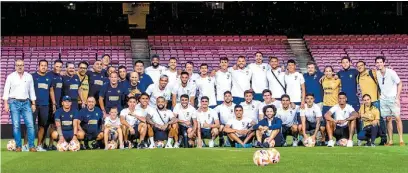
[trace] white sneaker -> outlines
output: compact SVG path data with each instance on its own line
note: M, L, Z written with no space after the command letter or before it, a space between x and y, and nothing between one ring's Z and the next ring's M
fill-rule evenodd
M298 141L296 140L294 140L292 144L293 147L297 147L298 145Z
M209 142L209 147L212 148L214 147L214 142L215 141L211 140Z
M24 152L28 152L29 151L28 146L27 144L22 146L22 151Z
M347 143L347 147L353 147L353 141L352 140L348 140Z
M179 148L179 143L177 141L174 145L174 148Z
M357 142L358 146L360 146L362 145L362 141L360 140L358 140L358 144Z
M152 149L156 148L155 147L155 146L156 145L152 144L147 148Z
M165 147L166 148L173 148L170 143L167 143Z
M329 140L327 146L330 147L334 147L334 141L333 140Z
M41 146L43 145L38 145L36 148L37 151L39 152L43 152L48 151L46 150Z

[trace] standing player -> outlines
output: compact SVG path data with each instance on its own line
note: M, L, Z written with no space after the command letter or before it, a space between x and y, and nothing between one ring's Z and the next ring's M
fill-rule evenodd
M258 108L259 112L258 117L253 117L253 119L255 122L259 122L257 121L260 120L264 119L263 108L264 107L268 105L273 105L277 108L281 107L281 103L280 101L273 98L272 97L272 92L268 89L266 89L262 91L263 98L264 102L260 103Z
M199 148L201 148L203 143L202 139L210 139L209 143L209 147L214 147L214 141L217 137L219 133L218 128L219 130L220 124L219 119L216 112L208 106L209 100L208 96L204 96L200 98L201 104L201 105L198 112L197 110L197 120L199 124L197 130L198 128L197 135L197 144Z
M338 93L340 92L341 84L342 83L340 79L334 79L333 75L334 73L333 69L331 66L327 66L324 71L325 75L324 79L322 81L322 85L324 93L323 101L323 105L322 114L324 115L330 108L338 103Z
M63 83L63 79L61 75L60 75L62 68L63 63L61 60L57 60L55 61L54 62L53 71L51 71L47 74L52 77L51 78L52 82L51 81L50 94L50 99L53 105L49 107L49 115L48 119L47 126L45 129L44 135L47 135L47 130L48 132L52 131L48 128L52 128L55 129L54 125L55 123L54 119L54 115L55 111L61 107L61 102ZM52 140L49 140L49 145L47 150L55 150L56 148L53 144ZM46 137L44 136L43 141ZM51 133L48 134L51 135Z
M179 140L179 141L175 143L174 148L178 148L180 143L184 144L184 148L188 148L194 146L194 140L196 136L196 131L198 126L197 123L196 111L194 107L193 106L189 104L189 96L186 94L184 94L180 96L180 103L179 103L175 106L173 111L174 115L178 120L179 127L179 131L182 137L183 141Z
M196 84L199 95L198 99L199 99L200 101L201 97L206 96L209 98L209 107L213 109L217 105L216 101L215 92L215 78L208 75L208 65L206 64L201 64L200 67L200 77L196 80Z
M299 107L300 106L296 106L295 108L290 107L291 103L289 95L284 94L281 98L282 107L278 108L276 116L282 120L282 133L284 137L285 142L286 140L287 135L289 135L293 136L293 141L292 146L297 148L298 144L298 130L299 132L298 126L297 115Z
M159 56L154 54L151 60L151 65L153 66L148 67L145 69L145 73L149 75L152 79L154 84L157 84L159 81L160 77L164 72L166 69L166 67L159 65Z
M196 88L193 84L188 82L189 78L189 74L186 72L181 72L180 77L180 81L176 83L172 90L172 105L173 109L176 105L176 104L181 102L180 99L181 95L183 95L185 94L189 96L190 103L193 107L195 102L194 103L196 92Z
M86 74L88 67L88 63L85 61L81 61L78 65L78 70L77 74L79 78L80 82L79 90L80 96L78 102L81 107L81 108L85 108L89 92L89 79L87 75Z
M114 71L109 78L109 83L106 83L101 89L99 95L99 104L101 109L104 114L104 118L107 117L107 113L110 112L111 107L115 107L119 110L116 111L120 111L123 107L124 99L124 93L125 93L123 88L119 86L118 81L118 74Z
M93 146L93 150L102 146L103 134L101 126L102 126L102 122L103 114L100 108L96 107L96 102L95 97L91 96L87 98L86 108L80 110L79 112L79 116L77 124L79 131L83 131L85 133L85 137L81 136L84 140L84 145L81 145L81 149L89 149L89 141L95 140L95 144Z
M72 105L71 106L72 109L79 110L78 107L78 100L80 95L79 92L80 79L79 79L78 75L76 75L75 71L75 67L74 63L70 62L69 61L66 65L67 71L66 76L63 76L63 95L66 96L70 96ZM85 100L85 98L82 98L82 100Z
M328 147L334 147L333 135L337 141L343 138L348 139L347 143L347 147L353 147L353 141L352 141L356 124L356 119L358 116L358 114L351 105L347 104L347 95L343 92L338 93L338 104L337 104L330 108L330 110L324 115L326 120L326 128L329 138Z
M127 70L126 66L121 65L121 66L118 67L119 81L120 83L129 81L127 79Z
M173 114L170 110L166 109L166 101L164 97L160 96L159 96L156 101L157 102L157 106L149 110L146 120L153 128L155 142L156 140L158 144L163 142L167 137L167 143L165 147L168 148L173 148L172 144L174 138L175 143L177 144L178 138L178 129L177 118L173 116ZM151 141L150 147L148 148L154 148L154 142Z
M168 102L169 99L170 101L171 91L167 86L168 82L168 76L164 75L162 75L161 77L160 75L160 80L158 84L153 84L148 87L146 91L146 93L150 95L150 106L155 107L156 107L156 102L157 98L162 97L165 99L165 103L167 108Z
M286 93L290 96L292 102L298 105L303 108L304 107L305 99L305 81L302 74L298 72L296 72L296 62L292 59L287 61L287 73L285 73L284 80L284 84L286 89Z
M284 140L283 135L281 131L282 127L282 120L276 116L277 108L273 105L266 105L263 109L263 113L265 116L265 118L259 121L258 124L254 125L253 128L256 132L256 136L257 142L256 147L258 148L265 147L263 148L276 147L281 147L285 143Z
M304 139L308 139L308 137L307 133L310 132L312 140L316 142L316 137L319 130L324 137L325 133L325 127L321 126L322 116L322 112L319 105L315 103L313 94L310 93L306 95L306 101L305 108L300 110L300 117L301 123L298 128L300 131L298 132L302 134ZM320 145L325 142L323 137L322 140Z
M263 91L268 88L268 82L266 74L271 68L267 63L263 63L263 54L260 52L256 52L255 55L255 63L253 63L249 64L248 68L251 70L252 74L251 80L252 82L252 88L255 93L254 96L254 100L263 101L262 91Z
M143 61L139 60L137 60L134 65L134 71L138 73L139 75L139 85L140 83L139 89L142 93L145 92L146 92L146 90L153 82L152 78L144 72L144 65Z
M235 142L235 147L240 148L250 148L252 147L251 143L250 143L255 133L254 132L252 128L256 123L249 118L247 118L243 117L243 107L240 105L236 105L234 108L235 117L228 120L228 122L226 123L224 131L228 134L229 139Z
M229 61L227 57L224 57L220 58L220 69L216 72L215 77L216 83L215 81L216 89L217 105L219 105L223 103L224 99L223 97L225 92L227 91L231 91L232 84L231 73L228 69L229 63Z
M37 134L38 136L37 147L37 151L46 151L43 147L44 139L48 122L49 114L49 108L50 96L54 95L55 94L50 92L54 90L50 90L52 83L52 77L49 75L47 75L48 62L45 60L40 60L39 63L39 67L38 72L32 74L34 85L36 97L36 108L34 112L34 121L35 123L37 116L38 118L38 130Z
M356 78L359 73L356 69L352 68L351 67L351 59L348 57L342 57L341 62L342 68L344 68L337 73L337 74L339 78L341 81L341 91L345 92L347 97L348 102L355 110L359 110L360 106L359 99L357 95L357 87ZM359 131L359 127L357 130Z
M93 67L93 71L88 71L87 74L89 81L89 91L88 96L92 96L95 97L96 100L99 100L99 94L100 90L104 84L105 82L106 77L105 76L101 71L102 70L101 61L98 60L94 62Z
M146 118L145 119L146 114L141 113L136 110L137 101L135 97L129 97L127 102L128 106L129 107L124 109L120 112L120 116L122 127L121 125L122 131L124 136L125 146L130 148L130 143L139 136L139 142L140 142L137 147L137 148L141 149L144 148L144 140L147 131Z
M366 140L367 142L366 146L370 146L375 147L375 139L377 138L379 130L379 126L380 114L379 110L374 106L372 101L371 100L371 96L367 94L364 94L362 98L363 98L363 106L360 107L359 114L363 122L363 129L358 134L357 138L360 140Z
M110 55L106 54L105 53L102 57L101 64L102 69L102 73L105 77L109 77L108 68L109 70L110 63L110 59L111 59Z
M235 118L234 111L235 104L232 101L232 95L230 91L225 91L224 94L223 99L224 97L224 102L216 107L215 107L214 111L218 114L220 122L219 135L219 142L220 146L224 145L224 128L230 119L231 119ZM226 146L229 146L229 143L227 143ZM249 117L244 117L247 118Z
M303 75L305 82L305 93L310 93L314 95L314 101L321 109L323 105L323 89L321 84L319 81L323 76L324 74L321 72L319 70L314 62L308 62L307 65L307 73L304 73Z
M168 86L171 88L169 89L173 89L177 83L179 83L178 73L177 68L177 59L175 57L171 57L169 60L169 65L168 63L169 68L164 71L163 74L167 75L169 77L169 81Z
M196 73L194 73L194 63L190 61L189 61L187 62L186 62L185 66L185 70L189 75L190 79L189 77L189 82L193 84L194 86L196 81L200 76L200 75Z
M109 116L104 119L104 136L105 150L108 150L108 147L109 141L116 141L118 138L119 140L120 149L124 149L123 137L123 133L121 129L121 123L119 118L117 117L118 113L118 108L116 107L112 107L109 111Z
M250 118L255 121L256 119L257 121L259 116L258 111L260 103L261 105L260 101L254 100L253 99L253 91L247 90L244 92L245 100L245 101L239 104L243 106L244 113L243 116L246 117Z
M380 56L375 59L377 69L378 67L377 76L377 81L381 81L379 83L380 91L381 89L380 104L381 108L380 109L382 117L386 117L388 138L387 146L393 145L393 131L392 118L395 117L400 144L400 146L405 146L403 139L403 127L400 115L401 114L400 109L400 99L402 88L402 82L397 74L394 70L385 67L385 57Z
M233 98L233 102L236 104L240 104L241 102L245 101L243 93L247 90L252 90L251 87L251 80L252 74L251 70L246 67L246 58L243 56L239 56L237 62L237 68L236 70L232 69L230 69L232 77L232 88L231 90Z
M279 61L277 57L269 57L269 65L271 66L271 70L268 71L266 75L267 75L268 84L269 88L272 92L272 97L278 100L280 100L281 96L286 93L286 86L284 86L284 81L283 76L284 78L283 68L282 70L279 66Z

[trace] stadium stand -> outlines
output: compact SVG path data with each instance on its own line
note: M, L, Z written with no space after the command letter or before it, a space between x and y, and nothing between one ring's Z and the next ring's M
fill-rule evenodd
M343 56L348 56L352 59L354 67L357 61L362 60L366 62L368 67L371 69L375 68L375 64L374 60L376 56L384 56L387 58L387 62L398 74L404 84L401 96L401 105L402 119L408 119L408 92L407 88L408 78L408 69L406 65L408 61L406 58L408 55L408 35L348 35L326 36L304 36L308 46L308 48L319 67L322 72L324 67L330 65L337 71L339 71L341 66L339 64L339 58Z

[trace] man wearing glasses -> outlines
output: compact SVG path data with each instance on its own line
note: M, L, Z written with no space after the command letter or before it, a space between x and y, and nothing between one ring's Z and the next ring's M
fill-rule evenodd
M79 89L80 97L78 101L80 108L85 108L86 106L86 101L88 97L89 89L89 79L87 75L86 74L88 67L89 66L87 62L83 61L78 64L78 70L77 74L80 80L80 85Z

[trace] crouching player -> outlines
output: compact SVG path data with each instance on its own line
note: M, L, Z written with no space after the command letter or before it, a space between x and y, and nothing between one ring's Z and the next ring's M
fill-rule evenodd
M110 141L114 141L116 142L118 138L119 140L120 149L124 149L123 137L123 133L120 127L121 126L120 119L117 117L118 113L118 108L116 107L112 107L109 112L109 116L104 119L105 124L104 125L104 136L105 150L109 150L108 145Z
M210 139L209 143L209 147L214 147L214 141L217 137L219 133L218 128L219 130L220 124L219 119L217 114L213 109L209 108L209 99L206 95L200 98L201 106L198 111L197 114L197 121L199 122L197 130L197 145L200 149L202 147L203 143L202 139Z
M101 147L102 147L103 133L101 129L103 114L99 107L95 107L96 103L96 101L94 97L93 96L89 96L87 100L86 108L80 110L79 113L79 117L80 117L77 121L77 126L78 124L79 131L83 131L86 135L84 137L79 135L80 137L84 139L84 145L81 145L81 150L84 149L89 149L89 141L93 141L94 140L96 142L93 142L92 147L94 149Z
M177 145L178 137L178 129L177 118L173 116L173 112L169 111L171 110L166 109L166 101L164 97L160 96L156 99L156 103L157 107L155 108L150 109L147 116L146 117L146 121L152 126L154 134L154 140L157 141L158 147L162 147L163 146L159 146L163 143L163 141L167 139L167 143L165 147L168 148L173 148L172 143L173 137ZM149 148L153 148L156 146L155 145L154 141L149 141L151 142Z
M375 140L379 135L379 125L380 115L379 110L375 107L371 101L371 96L367 94L365 94L362 99L363 99L364 104L360 107L359 114L363 122L363 130L358 133L358 140L363 140L367 141L367 146L370 146L375 147L375 143L374 145Z
M275 106L273 105L267 105L263 107L263 113L266 117L257 123L259 124L254 125L253 128L256 132L256 136L257 142L256 147L260 148L262 147L266 148L273 147L279 147L283 146L284 142L283 134L281 132L282 124L282 120L279 118L275 116L277 110Z
M314 103L314 95L309 93L310 94L306 94L306 101L305 108L300 110L300 114L301 124L299 124L300 133L302 134L305 140L309 138L308 137L307 133L309 132L313 141L316 141L316 137L319 130L321 131L322 136L322 141L320 142L325 143L324 138L325 132L324 134L325 128L325 124L321 123L322 116L322 112L320 108L317 104Z
M72 105L71 98L68 96L64 96L62 99L62 108L58 109L55 114L55 123L57 130L56 132L55 129L52 133L51 131L51 137L53 141L57 141L58 139L58 143L69 142L72 140L82 140L82 138L79 138L84 136L84 133L78 129L77 123L75 123L79 118L77 110L75 110L71 109L71 103Z
M225 126L224 130L230 140L232 140L235 145L236 148L250 148L252 147L251 142L253 137L255 133L252 128L256 123L251 119L247 117L243 117L243 107L240 105L236 105L234 108L235 117L228 120L228 121Z
M136 110L136 106L137 102L135 97L129 97L128 100L127 105L128 103L128 108L123 109L120 114L120 118L122 126L121 126L124 137L125 145L125 147L131 148L132 143L138 136L139 138L139 142L140 142L137 147L138 148L140 149L144 148L144 139L147 131L147 127L146 123L145 114L141 113Z
M184 94L180 96L180 101L181 103L176 104L173 111L175 117L177 117L179 126L179 130L181 137L182 135L183 146L186 148L193 147L194 145L194 140L196 136L197 125L197 121L196 112L195 108L189 104L189 95L185 94ZM181 142L180 139L173 147L178 148Z
M347 147L353 147L353 141L352 141L356 124L356 119L359 115L358 114L351 105L347 104L347 98L345 92L340 92L338 95L338 103L334 106L325 114L326 124L327 133L329 138L328 147L334 147L333 135L337 141L344 138L349 140L347 142Z
M281 96L281 99L282 107L278 108L277 110L277 114L276 116L282 120L282 133L284 137L285 142L286 140L287 135L289 135L293 136L293 141L292 146L297 148L298 144L298 126L297 115L299 107L298 106L294 106L291 104L289 95L285 94ZM286 141L285 144L286 146Z

